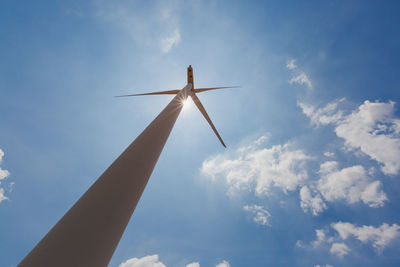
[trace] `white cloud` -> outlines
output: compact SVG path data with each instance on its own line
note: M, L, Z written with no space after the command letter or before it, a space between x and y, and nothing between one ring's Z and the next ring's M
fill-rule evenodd
M300 205L304 212L310 212L315 216L324 211L328 207L323 200L330 202L341 200L345 200L348 204L353 204L358 202L362 202L373 208L382 207L388 199L386 195L381 188L382 186L380 181L374 181L371 177L372 171L367 172L362 166L358 165L340 169L338 167L338 162L334 161L326 161L321 164L319 172L321 178L311 185L312 190L306 185L300 189Z
M6 170L4 170L0 168L0 182L3 179L7 178L9 176L9 172ZM4 153L0 148L0 164L1 164L3 159Z
M399 125L399 120L393 117L395 103L391 101L388 103L373 102L365 101L358 109L346 117L335 129L337 135L345 140L346 147L354 148L358 148L364 153L368 155L373 159L383 164L382 171L386 174L397 174L400 169L400 148Z
M258 224L268 226L266 225L270 225L269 222L270 213L266 210L265 210L263 206L254 205L250 206L247 205L243 207L244 210L249 212L252 213L253 217L253 221Z
M332 152L327 152L329 151L325 152L324 153L325 158L326 157L330 157L331 158L335 156L336 155Z
M153 255L145 256L141 258L132 258L120 264L119 267L166 267L166 265L160 261L159 260L159 256L157 254ZM223 261L216 265L216 267L230 267L230 265L228 261L224 260ZM200 263L198 262L194 262L186 265L186 267L200 267Z
M336 100L331 103L327 104L325 107L319 108L318 109L311 105L299 102L298 105L302 110L304 114L308 116L310 119L312 124L316 125L316 126L329 124L332 123L336 123L342 119L343 115L343 111L339 110L340 111L337 111L338 105L345 100L343 97L342 99Z
M4 170L0 168L0 180L7 178L9 176L9 172L6 170Z
M2 180L8 177L11 174L6 170L4 170L0 168L0 185ZM4 194L4 189L0 187L0 204L3 201L8 199ZM4 154L3 150L0 149L0 165L2 162ZM13 182L11 185L12 186Z
M312 124L317 125L336 124L335 132L337 136L345 140L345 147L348 149L358 149L362 152L383 165L381 169L384 174L397 174L400 169L400 120L394 117L394 108L395 104L392 100L387 103L366 101L350 114L345 116L342 110L338 110L338 104L341 100L333 102L322 108L317 109L310 105L302 103L297 104L302 108L304 114L310 118Z
M288 69L292 69L291 70L296 68L297 66L295 64L295 59L290 59L292 60L288 60L286 66Z
M329 264L323 265L321 265L317 264L319 265L314 265L314 267L332 267L334 266Z
M313 248L317 248L321 246L322 244L327 243L331 243L334 241L333 237L328 237L323 229L317 229L316 231L315 229L316 236L316 240L312 241L311 245L312 245Z
M163 263L159 261L159 257L156 253L155 255L146 256L141 258L132 258L120 264L119 267L167 267Z
M320 229L316 229L316 240L311 242L312 248L320 248L327 244L332 244L330 248L331 253L341 258L351 252L351 250L346 242L351 236L365 244L370 244L379 255L392 241L400 239L400 226L396 224L388 225L390 224L384 223L378 227L370 226L366 225L358 226L354 224L345 222L331 223L331 228L337 232L337 235L329 236L327 231ZM302 241L298 240L295 245L302 248L307 248Z
M251 191L254 189L256 195L264 195L268 194L271 186L279 187L285 192L294 190L305 181L308 177L306 170L305 163L311 158L305 154L302 150L293 149L291 144L287 143L283 145L275 145L270 148L265 148L258 139L249 145L241 147L232 153L227 152L216 156L203 162L201 172L205 175L214 179L220 178L224 180L229 187L229 193L233 193L236 190L246 190ZM265 139L264 136L260 139Z
M4 194L4 189L2 188L0 188L0 204L3 200L7 200L8 199Z
M300 74L296 76L291 78L289 81L290 84L297 83L301 85L305 84L310 90L312 88L312 84L311 81L307 75L303 72L300 73Z
M400 234L400 226L396 224L390 226L386 223L384 223L379 227L370 226L364 225L360 227L350 223L339 222L332 224L332 228L337 231L341 239L346 240L349 236L353 236L359 240L363 243L371 243L378 253L381 253L386 246L395 239L399 238Z
M318 172L318 173L323 175L327 175L338 170L338 162L336 161L327 161L320 164L320 168Z
M383 206L385 201L387 201L387 196L381 189L381 185L380 181L373 181L363 167L359 165L346 168L339 170L337 161L328 161L320 165L320 172L322 178L318 181L317 188L326 201L345 200L351 204L362 201L369 206L374 208Z
M178 29L175 29L175 30L170 36L162 38L160 42L161 48L164 53L165 53L169 52L172 47L177 45L180 43L181 39L180 33Z
M316 235L317 239L316 240L312 242L312 246L315 248L320 246L322 243L326 241L326 236L325 232L321 229L317 229L316 231Z
M301 248L305 248L306 247L304 243L300 240L297 240L295 246Z
M346 244L342 243L334 243L331 248L330 251L330 253L339 257L340 258L342 258L350 252L351 250Z
M230 266L229 262L228 262L224 260L224 261L216 265L216 267L230 267Z
M327 207L321 197L318 193L313 197L308 187L307 186L303 186L300 191L300 201L301 199L300 205L304 212L306 212L310 211L315 216L324 211Z

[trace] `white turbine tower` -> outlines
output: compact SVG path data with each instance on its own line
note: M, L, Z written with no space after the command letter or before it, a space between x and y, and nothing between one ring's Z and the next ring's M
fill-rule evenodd
M233 87L220 87L195 89L193 85L193 71L191 66L188 66L188 83L183 89L141 94L119 96L129 96L170 94L177 94L166 107L111 165L70 209L17 266L22 267L103 267L107 266L134 211L155 166L163 148L186 99L190 94L195 104L206 119L224 147L226 147L223 141L196 94L205 91Z

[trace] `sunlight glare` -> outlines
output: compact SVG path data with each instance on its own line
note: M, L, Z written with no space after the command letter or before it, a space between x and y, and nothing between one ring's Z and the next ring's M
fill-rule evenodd
M183 111L185 111L185 113L186 113L192 109L193 107L193 103L190 99L190 97L189 97L185 100L183 100Z

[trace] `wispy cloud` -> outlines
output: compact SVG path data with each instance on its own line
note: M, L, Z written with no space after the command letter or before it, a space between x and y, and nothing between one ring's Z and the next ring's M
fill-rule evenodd
M296 83L301 85L305 85L310 89L312 89L312 83L309 77L303 72L301 72L301 73L291 78L289 81L290 84Z
M297 66L295 64L295 59L292 59L288 60L286 64L286 68L291 69L291 70L297 68Z
M266 226L270 225L269 222L269 218L271 215L263 206L253 205L247 205L243 207L244 210L249 212L251 213L253 217L253 221L257 224L258 224Z
M305 85L308 89L312 89L313 87L311 80L307 74L299 68L298 67L295 63L295 59L291 59L286 62L286 68L290 70L293 74L292 78L289 80L289 84L294 84Z
M136 2L124 1L117 0L113 1L95 0L93 2L96 10L95 15L96 18L110 24L126 33L126 35L132 38L136 43L141 44L147 47L161 49L162 52L166 53L179 44L181 40L181 36L179 24L180 18L180 6L178 2L174 1L169 2L163 1L156 1L143 11L143 9L139 9Z
M173 46L174 46L178 45L181 40L181 38L180 33L178 29L174 29L176 30L170 36L162 38L160 43L162 51L165 53L169 52Z
M324 156L327 157L331 158L335 156L336 155L332 152L326 151L328 152L324 152Z
M343 97L342 99L336 100L328 104L324 107L320 108L315 108L314 106L299 102L298 105L302 110L304 114L308 116L310 119L312 124L317 126L322 125L326 125L332 123L336 123L340 121L343 117L343 111L339 110L337 110L339 104L345 100Z

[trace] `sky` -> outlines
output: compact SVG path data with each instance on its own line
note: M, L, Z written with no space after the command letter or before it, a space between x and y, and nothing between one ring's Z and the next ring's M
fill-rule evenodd
M194 87L241 85L241 88L205 92L198 95L227 146L223 148L205 120L190 99L182 111L139 203L109 265L118 267L279 266L398 266L400 262L400 69L399 1L183 1L179 0L163 1L92 0L88 1L21 1L3 0L0 6L0 266L15 267L87 189L156 116L174 96L151 96L120 99L116 95L184 88L186 84L186 69L190 63L194 68Z

